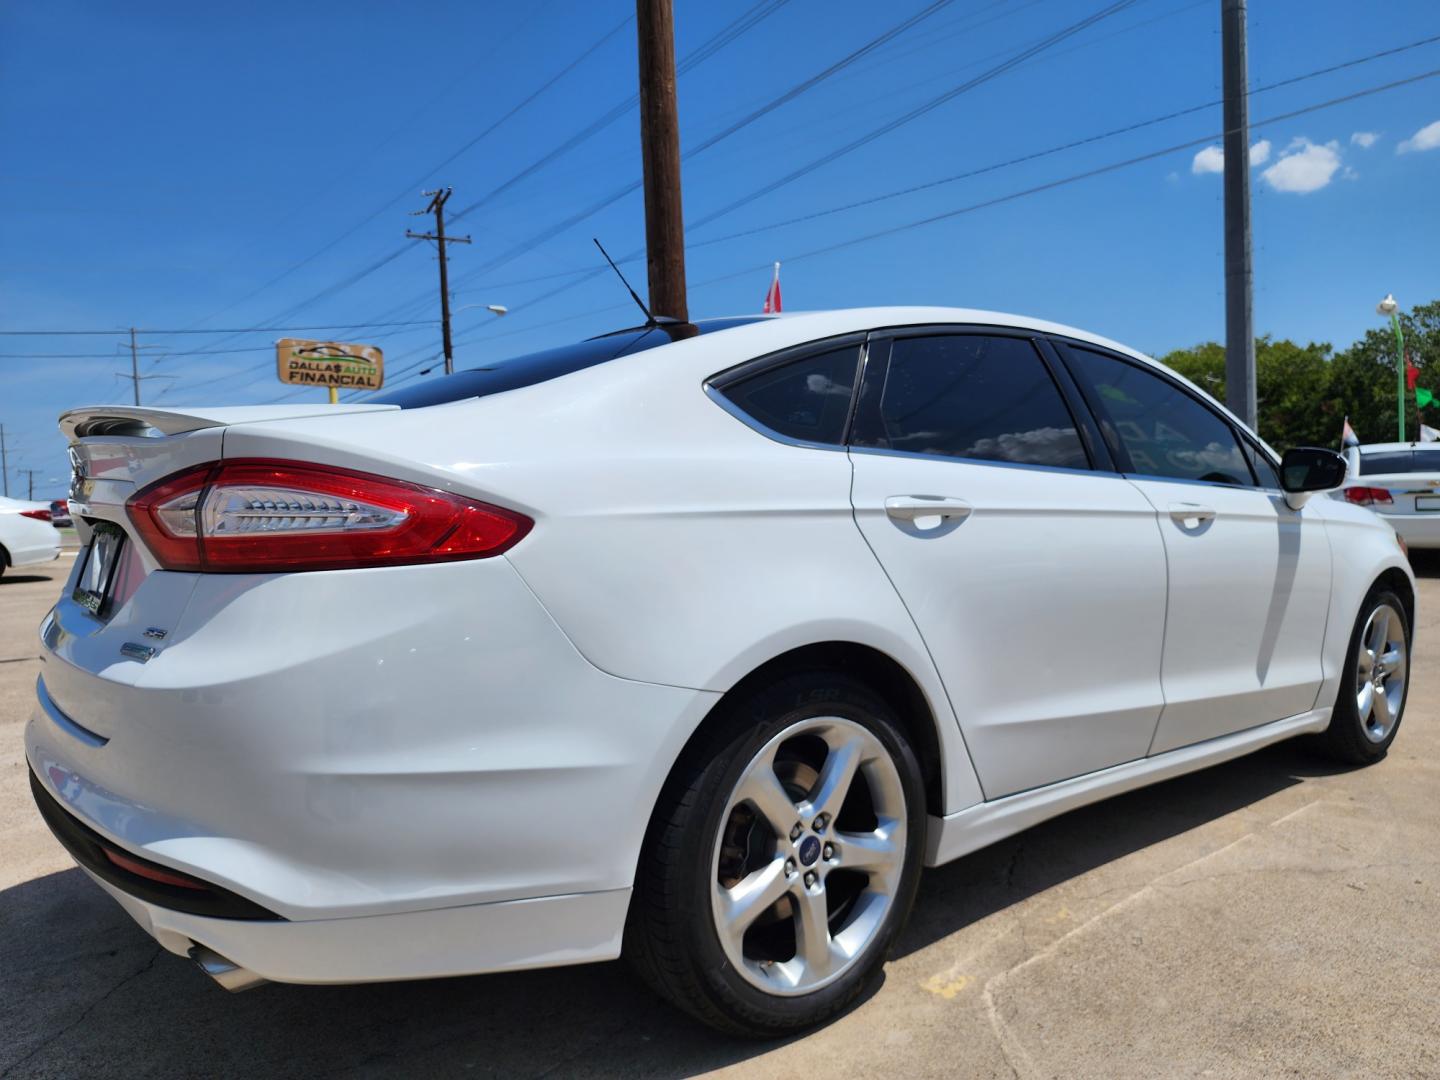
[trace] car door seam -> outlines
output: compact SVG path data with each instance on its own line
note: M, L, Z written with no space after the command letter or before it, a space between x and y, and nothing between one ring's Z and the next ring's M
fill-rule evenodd
M908 604L860 524L855 494L855 481L856 471L853 456L847 446L846 456L851 468L850 490L849 497L852 522L866 547L872 555L914 629L949 706L967 759L985 801L989 801L989 797L985 792L984 783L968 745L963 726L949 687L942 675L929 643L910 609ZM941 764L943 770L945 765L942 741Z

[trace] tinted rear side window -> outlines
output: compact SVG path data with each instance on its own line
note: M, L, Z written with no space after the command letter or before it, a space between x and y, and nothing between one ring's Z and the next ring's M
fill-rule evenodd
M744 378L718 391L737 407L765 427L781 435L808 442L840 444L843 440L859 357L859 344L852 344L841 348L804 357Z
M894 339L877 409L866 408L864 419L858 416L852 441L855 445L968 459L1085 469L1089 464L1071 414L1037 351L1028 340L1010 337L958 334Z
M1094 392L1104 425L1129 456L1133 473L1148 476L1250 486L1255 482L1230 425L1217 413L1168 380L1137 365L1082 348L1068 347L1066 351Z
M1374 475L1440 472L1440 453L1428 452L1394 451L1366 454L1362 454L1360 460L1360 475Z

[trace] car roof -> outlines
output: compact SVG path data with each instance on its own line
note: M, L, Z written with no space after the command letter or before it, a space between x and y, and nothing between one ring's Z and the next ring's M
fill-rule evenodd
M1390 442L1388 443L1360 444L1358 448L1362 455L1377 453L1416 451L1431 453L1440 453L1440 442Z

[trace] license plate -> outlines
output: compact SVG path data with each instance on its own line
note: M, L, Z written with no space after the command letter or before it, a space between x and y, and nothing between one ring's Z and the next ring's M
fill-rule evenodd
M84 561L73 594L74 601L99 617L107 614L115 572L126 540L125 533L117 526L106 523L97 523L93 528L91 541L85 552Z
M1416 507L1417 511L1440 511L1440 496L1416 496Z

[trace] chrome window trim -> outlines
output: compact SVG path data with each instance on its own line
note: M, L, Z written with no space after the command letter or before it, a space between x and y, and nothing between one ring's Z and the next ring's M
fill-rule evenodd
M1086 467L1069 467L1036 463L1014 462L982 458L975 458L875 447L849 445L839 449L846 449L853 454L863 454L952 463L973 466L990 466L1008 469L1019 469L1059 473L1067 475L1101 476L1117 479L1125 479L1124 475L1111 470Z

